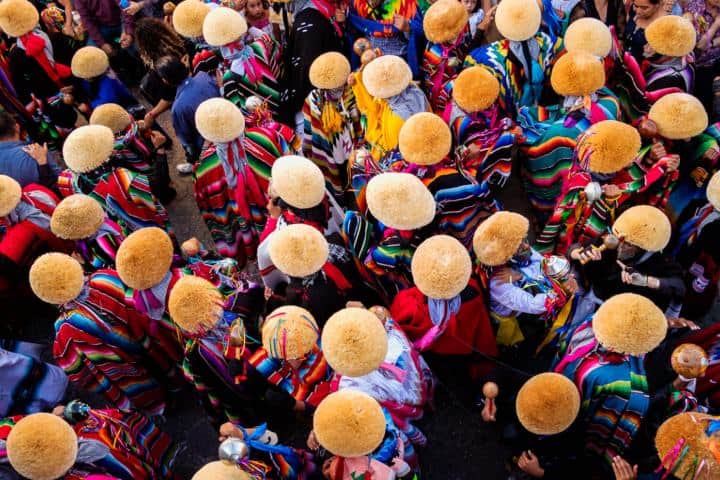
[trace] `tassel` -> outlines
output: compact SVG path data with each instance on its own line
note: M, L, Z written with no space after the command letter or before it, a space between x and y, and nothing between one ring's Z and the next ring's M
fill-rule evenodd
M321 118L323 130L330 136L333 136L341 132L343 125L343 120L335 107L334 102L326 101L323 106L322 114Z

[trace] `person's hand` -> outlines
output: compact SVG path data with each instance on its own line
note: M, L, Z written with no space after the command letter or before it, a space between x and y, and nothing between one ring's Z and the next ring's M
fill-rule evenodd
M335 12L334 17L337 22L341 23L345 22L346 18L346 14L344 9L338 8L336 8Z
M602 259L602 252L595 248L588 248L580 247L573 250L570 254L570 258L579 261L584 264L593 261L598 261Z
M698 188L702 186L708 178L709 174L707 170L700 166L696 166L690 173L691 178L695 183Z
M73 23L70 21L71 22L67 22L63 25L62 32L63 34L69 37L74 38L75 36L75 31Z
M641 274L637 272L630 272L624 269L621 272L621 281L626 284L630 285L634 285L643 287L647 286L647 276Z
M366 307L361 303L363 302L355 301L348 301L347 300L345 308L359 308L363 309Z
M493 269L492 278L509 283L513 283L521 279L523 275L511 268L506 266Z
M41 147L38 143L33 143L33 144L23 147L23 151L36 161L40 166L47 164L48 160L48 148L45 142Z
M269 287L265 287L264 292L264 297L266 301L272 297L274 293L273 289Z
M494 20L495 15L495 11L498 5L494 5L487 11L484 17L477 26L477 30L486 31L489 26L491 25Z
M679 155L675 154L673 154L666 157L666 172L670 173L676 171L678 168L680 163L680 159Z
M140 12L144 6L144 2L139 2L131 1L129 5L124 11L127 15L133 16Z
M611 198L618 197L621 193L622 192L617 185L611 184L606 184L602 186L602 191L605 196Z
M673 388L678 391L681 391L685 390L691 381L692 380L688 380L681 378L679 375L672 383Z
M481 417L484 422L496 422L496 417L497 409L494 399L486 399L485 404L481 412Z
M579 287L576 278L572 274L566 281L561 284L561 286L564 292L569 295L574 295L577 291Z
M62 96L62 100L65 105L70 105L74 104L75 98L74 100L74 95L67 93L63 93Z
M518 467L526 473L536 478L542 478L544 475L544 469L540 466L538 458L529 450L523 452L520 456L518 460Z
M637 465L631 467L629 463L621 457L617 456L613 458L612 465L613 471L615 475L615 480L635 480L637 477L637 473L638 469Z
M144 124L144 128L151 128L155 121L156 116L154 112L152 111L148 111L145 115L143 120Z
M356 83L357 82L355 73L353 72L354 73L350 73L347 79L347 84L352 87L352 85L353 87Z
M233 424L229 422L225 422L227 423L222 424L219 430L219 441L222 442L230 437L239 438L243 438L244 436L241 430Z
M669 329L670 328L688 328L691 330L698 330L701 328L697 324L692 321L682 318L675 317L671 317L667 319Z
M282 212L282 209L275 203L274 199L270 198L267 203L266 208L268 212L268 214L271 218L275 219L279 218Z
M643 56L646 58L652 57L656 53L649 43L646 43L643 48Z
M64 405L58 405L52 410L52 414L56 416L63 416L64 412L66 408Z
M132 45L133 41L133 36L130 34L123 32L120 37L120 45L123 49L127 49L128 48Z
M155 148L160 148L166 141L166 137L161 132L152 130L150 133L151 141Z
M408 19L400 15L395 15L393 20L393 24L399 31L404 32L409 32L410 30L410 25Z
M664 145L658 142L653 144L650 150L649 154L651 159L656 162L658 161L667 155L667 152Z
M321 446L316 437L314 433L314 431L311 431L307 439L307 446L310 450L315 451L320 450Z
M112 56L114 54L114 50L112 45L108 43L106 43L102 45L101 48L108 56Z

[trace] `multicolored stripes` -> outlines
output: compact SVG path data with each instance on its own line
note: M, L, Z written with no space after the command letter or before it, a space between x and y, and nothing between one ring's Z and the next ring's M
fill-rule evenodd
M278 387L290 394L295 400L304 402L316 407L324 397L330 393L330 381L332 377L332 371L328 365L321 351L317 348L305 358L299 367L294 368L287 362L271 357L265 348L259 348L248 361L269 383Z
M605 351L590 332L592 319L588 319L577 328L570 339L571 346L554 370L564 375L573 381L580 391L582 400L579 420L581 427L580 431L585 431L585 451L601 456L611 466L613 458L623 454L639 430L641 421L649 409L650 401L647 382L642 357L623 355ZM584 338L579 342L574 344L574 338Z
M327 182L331 185L336 194L343 195L347 182L347 161L352 152L355 138L361 135L361 130L358 119L359 115L352 88L346 87L339 99L334 99L330 92L316 89L310 92L303 105L304 131L302 146L302 151L304 156L316 163L323 173ZM341 121L338 131L328 131L323 124L323 115L327 108L333 108Z
M54 357L59 366L64 369L70 380L78 386L103 396L115 407L123 409L137 409L153 414L163 413L164 405L164 391L158 381L150 375L140 362L143 353L141 344L135 342L125 325L115 324L84 305L76 304L70 309L62 313L55 324L56 336L53 348Z
M209 230L219 255L237 260L239 265L244 266L249 258L254 258L260 234L264 228L266 198L253 198L251 190L235 191L229 188L222 162L214 146L210 146L203 154L193 173L195 199L203 219ZM245 171L245 175L255 175L249 167ZM251 216L249 219L241 213L250 210ZM240 190L240 182L235 190Z
M616 120L620 113L619 102L610 90L603 88L599 93L597 100L592 103L590 111L585 114L579 112L569 113L558 105L547 107L522 107L518 114L518 123L522 127L525 141L521 147L523 155L523 177L526 191L532 206L542 214L548 215L554 207L561 190L563 181L567 176L571 166L577 137L595 123L605 120Z
M228 69L223 76L223 89L224 97L236 104L246 116L251 112L246 111L245 103L248 97L256 96L266 101L271 112L276 116L280 98L278 83L281 71L281 50L279 44L272 39L268 34L263 34L241 48L250 50L250 58L243 62L243 74L239 74Z

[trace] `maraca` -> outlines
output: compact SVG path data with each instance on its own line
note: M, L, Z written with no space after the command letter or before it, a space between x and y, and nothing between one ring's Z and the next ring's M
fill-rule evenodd
M619 244L619 238L612 234L608 234L603 237L603 244L598 247L590 247L598 252L602 252L608 249L614 250L618 248ZM588 263L589 259L587 258L580 259L580 263L584 265L584 264Z
M707 368L708 364L708 359L707 354L704 349L694 344L686 343L678 346L673 352L671 356L671 364L674 371L684 379L692 379L702 376Z
M483 409L483 414L487 413L488 418L482 417L486 421L495 421L495 414L496 410L495 405L495 399L499 393L499 389L497 384L493 382L487 382L483 385L482 392L485 398L485 405Z

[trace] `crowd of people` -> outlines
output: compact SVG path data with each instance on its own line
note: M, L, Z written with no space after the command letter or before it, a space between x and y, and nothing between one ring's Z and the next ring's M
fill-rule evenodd
M720 275L720 83L720 0L292 0L288 3L247 0L159 2L155 0L1 0L0 15L0 293L4 315L0 331L0 479L179 480L174 466L184 447L161 426L180 391L195 398L219 436L218 459L197 470L192 480L423 479L418 457L430 443L417 422L434 408L435 385L448 373L462 378L476 416L491 425L508 452L506 478L720 479L720 333L720 323L712 322ZM173 166L192 182L195 201L212 242L178 237L166 208L176 197L167 157L178 141L185 157ZM31 340L27 332L44 324L54 330L50 345ZM163 112L173 120L171 133L156 120ZM526 205L522 214L505 208L510 190L514 206Z

